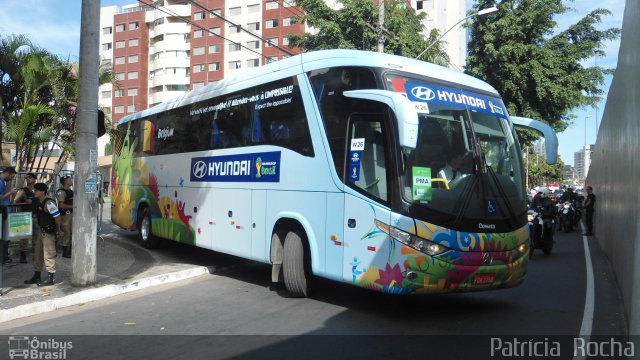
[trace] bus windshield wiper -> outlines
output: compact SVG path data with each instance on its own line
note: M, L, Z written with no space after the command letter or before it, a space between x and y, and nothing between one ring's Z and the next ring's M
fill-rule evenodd
M505 201L508 212L511 218L515 218L516 214L511 203L508 198L508 197L497 176L491 165L487 165L486 167L488 171L488 172L493 180L500 195L504 200Z

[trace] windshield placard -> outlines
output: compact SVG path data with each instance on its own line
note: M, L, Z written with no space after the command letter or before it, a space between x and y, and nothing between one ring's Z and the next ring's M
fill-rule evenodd
M425 167L412 167L412 201L431 201L432 197L431 170L431 168Z
M430 84L406 82L405 85L406 96L413 102L424 102L434 104L438 104L458 106L464 106L472 110L489 114L506 119L507 118L506 111L501 101L497 99L467 91L441 86Z

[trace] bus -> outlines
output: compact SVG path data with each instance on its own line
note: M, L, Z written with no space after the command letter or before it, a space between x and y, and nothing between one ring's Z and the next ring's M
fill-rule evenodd
M315 276L393 294L436 293L496 289L516 286L525 279L529 252L523 163L514 127L496 90L481 80L425 62L394 55L353 50L327 50L304 53L237 74L191 91L176 99L124 117L117 124L111 186L113 224L138 232L143 247L155 248L163 238L270 264L273 281L283 283L291 296L308 296ZM550 134L550 128L538 121L522 121L523 125Z

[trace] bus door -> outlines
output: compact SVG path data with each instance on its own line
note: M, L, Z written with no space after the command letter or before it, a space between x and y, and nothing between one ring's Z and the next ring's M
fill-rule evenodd
M343 274L346 281L355 282L363 276L368 266L374 263L380 266L386 262L390 251L388 237L383 228L390 223L391 212L388 206L390 185L388 143L384 121L385 114L379 112L372 113L358 113L350 115L344 180L348 187L345 194L344 227L345 240ZM376 105L372 103L372 108L381 108Z

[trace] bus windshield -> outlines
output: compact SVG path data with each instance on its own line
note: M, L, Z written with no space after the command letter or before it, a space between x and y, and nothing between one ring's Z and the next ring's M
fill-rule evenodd
M524 184L518 144L509 125L504 105L500 99L404 77L393 76L386 79L394 91L403 90L420 111L417 144L415 149L401 148L403 164L402 172L404 189L403 196L407 202L444 214L459 224L463 219L472 220L487 219L492 220L513 219L517 216L513 209L522 209L524 205Z

